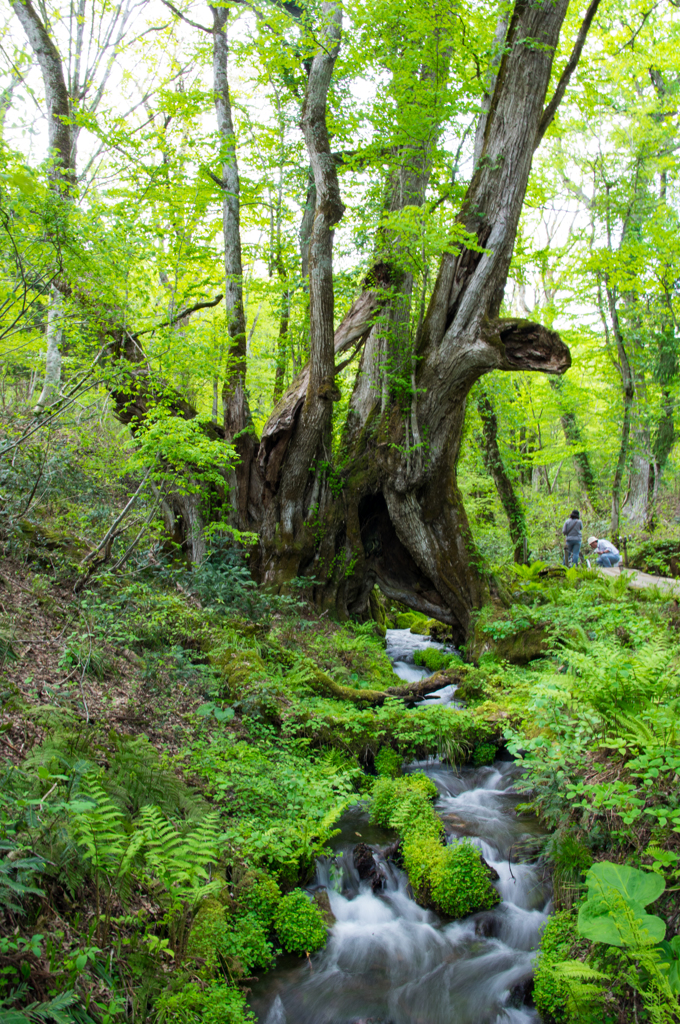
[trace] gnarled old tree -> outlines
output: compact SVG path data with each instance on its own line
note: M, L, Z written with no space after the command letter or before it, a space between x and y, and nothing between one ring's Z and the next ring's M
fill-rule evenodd
M499 312L534 152L551 122L576 65L599 0L591 0L571 57L547 106L546 99L556 47L570 0L516 0L507 28L494 86L484 110L475 170L458 217L461 242L444 253L428 307L411 347L380 340L386 319L401 327L401 312L410 301L410 286L401 268L376 250L376 262L348 313L334 330L333 232L344 213L337 172L326 125L327 96L341 42L342 16L338 3L323 3L318 50L310 64L301 120L317 197L309 247L310 361L277 404L263 430L256 456L238 476L233 502L241 528L257 529L260 538L252 569L262 583L281 587L297 576L311 577L313 600L340 617L363 612L376 582L386 595L450 624L458 641L467 637L473 615L488 595L488 582L474 547L456 477L468 391L481 376L495 369L562 374L570 365L570 353L557 334L529 320L500 318ZM340 454L334 459L331 447L332 404L340 398L335 379L349 352L357 350L369 339L350 403ZM427 150L422 148L401 177L417 206L427 179Z
M534 151L553 117L577 61L597 3L590 5L573 53L549 105L545 105L553 58L569 0L518 1L513 10L485 126L480 157L459 216L459 223L479 244L444 254L427 313L418 334L412 387L408 402L387 382L387 394L372 402L351 403L341 460L330 473L328 433L336 390L333 383L336 357L369 336L390 282L390 265L377 266L331 342L333 299L330 264L333 227L343 212L324 122L325 95L338 46L339 16L333 3L324 5L330 23L328 44L315 58L309 78L304 124L317 191L310 287L312 312L311 363L283 397L264 428L258 457L264 485L258 570L262 582L282 584L299 574L315 577L315 600L341 614L361 612L375 583L389 596L450 624L459 640L468 634L473 613L483 602L487 585L472 540L456 477L467 395L473 383L490 370L531 370L561 375L570 365L569 351L556 334L532 322L498 317ZM410 367L397 367L394 376L410 375Z

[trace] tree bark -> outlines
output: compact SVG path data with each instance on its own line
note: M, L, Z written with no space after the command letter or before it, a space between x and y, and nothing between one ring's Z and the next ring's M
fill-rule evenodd
M61 58L44 23L30 0L13 0L12 7L24 30L41 68L46 98L48 121L48 143L51 160L49 175L54 190L60 195L69 196L75 184L75 172L76 158L71 103Z
M213 90L220 145L221 176L219 182L223 194L222 213L224 246L225 298L228 337L227 366L222 392L224 438L235 446L239 460L231 474L230 487L235 505L234 525L243 530L252 528L251 478L257 445L245 388L246 380L246 328L242 284L242 258L240 228L240 181L236 150L236 136L233 123L228 76L228 8L209 5L213 20Z
M13 0L13 9L24 30L41 69L47 107L50 187L57 196L65 200L71 199L76 184L75 171L76 148L70 97L66 82L62 61L45 25L30 0ZM64 297L54 286L50 291L46 329L46 364L42 390L33 411L38 415L57 399L60 391L62 362L61 349L65 311Z
M618 537L620 526L621 500L621 490L629 452L632 410L635 395L633 374L626 348L618 314L616 299L613 289L605 283L605 287L609 312L617 351L618 367L621 379L623 405L619 451L612 487L612 504L610 530L612 537Z
M333 272L332 259L333 229L343 215L344 205L341 200L335 160L331 153L326 123L326 107L333 69L340 45L342 17L340 7L334 2L324 2L322 6L322 44L311 65L302 112L301 124L315 184L316 204L309 245L310 355L305 382L298 381L296 407L300 403L299 417L286 441L286 462L279 489L265 514L264 529L271 534L280 529L279 544L296 548L296 539L303 529L306 516L318 513L319 499L330 461L330 429L333 401L340 397L335 382L335 357ZM265 448L272 435L265 430L262 441ZM265 571L265 580L271 579L268 567Z
M477 399L477 407L482 423L482 453L486 469L492 477L508 520L510 534L514 548L514 561L519 564L526 563L528 554L528 536L524 509L516 493L511 479L504 464L497 440L498 427L497 416L488 395L481 390Z

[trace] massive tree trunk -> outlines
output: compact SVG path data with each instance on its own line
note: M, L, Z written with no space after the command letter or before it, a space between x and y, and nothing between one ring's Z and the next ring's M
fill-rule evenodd
M361 611L376 581L386 594L451 624L457 639L464 639L486 592L486 580L473 544L455 475L469 389L484 373L496 369L563 373L571 363L568 350L556 334L528 321L499 319L499 310L535 147L554 112L554 103L543 109L554 53L568 0L546 0L537 4L516 3L485 126L482 152L458 220L461 226L477 238L482 251L466 246L444 256L418 341L412 401L365 412L333 471L322 462L331 461L327 435L335 392L333 354L365 339L384 299L371 280L336 332L334 347L328 331L331 294L328 289L331 227L340 216L341 204L336 192L329 203L328 189L333 180L329 160L314 166L317 191L314 232L319 253L312 282L311 364L285 394L265 428L260 451L267 509L261 534L260 579L281 585L300 573L315 578L315 600L340 615ZM313 133L306 100L306 136L313 165L315 148L326 135L321 102ZM323 65L328 73L337 50L337 35L314 60L308 94ZM324 316L315 319L315 303L324 299ZM330 156L327 144L316 155Z

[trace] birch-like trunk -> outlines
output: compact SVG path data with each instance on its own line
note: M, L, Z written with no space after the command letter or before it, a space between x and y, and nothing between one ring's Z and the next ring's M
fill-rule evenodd
M210 6L213 22L213 90L220 145L223 237L224 243L225 302L229 343L227 357L227 367L222 392L223 420L225 439L234 444L240 460L228 476L234 510L233 525L246 530L252 525L249 504L253 463L257 445L253 434L252 421L246 393L246 326L243 297L243 278L240 227L240 181L228 77L228 8Z

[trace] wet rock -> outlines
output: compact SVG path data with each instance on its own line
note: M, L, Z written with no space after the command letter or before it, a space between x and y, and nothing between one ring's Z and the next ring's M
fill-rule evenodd
M366 843L359 843L354 847L353 854L353 862L361 880L370 880L372 889L375 892L382 888L383 883L383 879L382 875L379 871L371 848Z
M328 892L323 888L313 894L313 901L317 906L321 912L325 920L326 924L330 927L335 923L336 919L332 911Z
M403 860L401 846L401 839L398 839L383 850L383 855L385 859L390 861L400 868L403 864Z
M530 973L522 979L510 990L509 1003L512 1006L518 1008L524 1005L530 1000L533 993L533 974Z
M489 879L493 882L494 881L498 881L500 877L499 873L482 857L480 855L480 859L487 871Z

